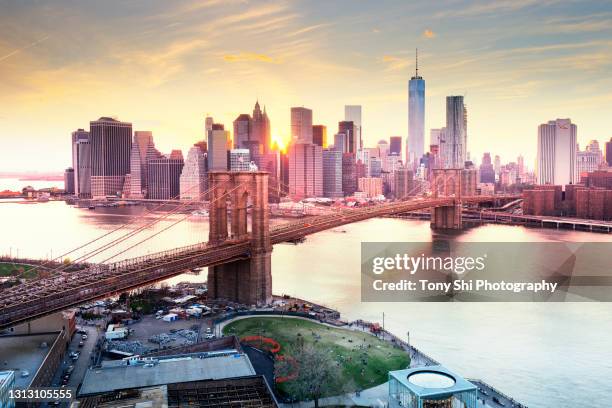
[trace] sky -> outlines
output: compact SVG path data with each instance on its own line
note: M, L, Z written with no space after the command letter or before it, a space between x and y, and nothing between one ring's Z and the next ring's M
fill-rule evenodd
M315 123L325 125L332 136L347 104L362 104L364 145L373 147L379 139L407 134L407 82L414 73L414 52L418 46L420 73L426 81L426 146L429 140L429 129L445 125L445 96L464 95L468 111L468 149L478 162L485 151L500 155L503 162L514 161L520 153L532 169L536 151L537 125L552 119L569 117L578 127L578 140L582 147L593 138L602 143L612 138L612 2L536 0L482 1L291 0L270 1L220 0L184 1L149 0L117 1L65 1L0 0L0 171L59 171L71 165L70 132L104 115L133 123L133 130L152 130L157 147L164 153L178 147L184 151L204 136L204 117L210 115L229 130L239 113L250 113L257 98L268 109L274 139L288 140L291 105L312 108Z

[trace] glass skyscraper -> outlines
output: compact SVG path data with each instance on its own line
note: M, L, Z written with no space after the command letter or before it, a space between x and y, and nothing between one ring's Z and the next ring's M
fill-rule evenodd
M413 165L417 165L424 152L424 127L425 105L425 80L418 74L418 53L417 55L415 76L410 79L408 87L408 110L409 114L408 121L408 135L406 149L406 162Z

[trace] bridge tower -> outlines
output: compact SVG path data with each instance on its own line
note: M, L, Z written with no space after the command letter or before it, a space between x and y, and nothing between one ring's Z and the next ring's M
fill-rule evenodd
M462 229L462 205L461 201L462 185L462 169L434 169L433 174L432 191L435 198L449 197L453 197L454 201L452 205L432 208L431 213L431 223L430 225L432 229Z
M250 240L249 258L211 267L208 274L208 296L212 299L224 299L250 305L262 305L272 302L271 256L272 248L269 232L268 185L268 172L236 172L214 171L209 173L209 183L211 203L209 213L209 243L214 244L221 244L229 240ZM228 237L228 200L231 204L231 231ZM252 205L250 213L251 219L251 229L250 234L248 229L247 208L250 201Z

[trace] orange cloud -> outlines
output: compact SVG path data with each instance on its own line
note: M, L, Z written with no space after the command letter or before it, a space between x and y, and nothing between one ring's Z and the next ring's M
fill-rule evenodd
M224 61L229 62L246 62L251 61L271 63L278 64L282 62L280 59L274 58L264 54L248 53L242 53L238 54L229 54L223 56Z
M430 29L425 29L422 35L422 36L429 39L434 38L436 35L437 34Z

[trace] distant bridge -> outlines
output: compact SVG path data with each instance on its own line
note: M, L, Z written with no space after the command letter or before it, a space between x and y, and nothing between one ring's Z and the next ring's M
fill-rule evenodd
M85 269L71 272L59 272L55 275L27 282L0 292L0 329L5 328L93 300L119 294L126 291L170 278L195 267L209 267L208 283L209 297L227 299L246 304L265 304L271 302L271 251L274 244L298 240L308 235L348 224L382 216L432 208L432 228L461 228L461 204L516 199L516 196L484 196L416 198L363 207L337 210L325 215L311 217L270 228L267 195L267 172L210 172L209 182L212 187L209 242L197 244L108 264L95 264ZM247 200L250 196L253 204L251 211L252 228L249 234L247 227ZM231 235L228 235L227 196L232 200Z

